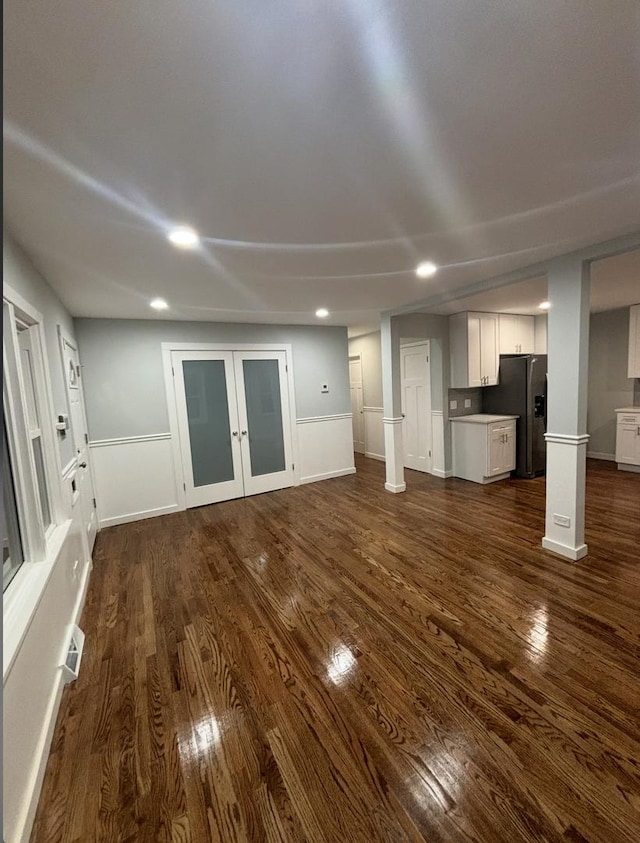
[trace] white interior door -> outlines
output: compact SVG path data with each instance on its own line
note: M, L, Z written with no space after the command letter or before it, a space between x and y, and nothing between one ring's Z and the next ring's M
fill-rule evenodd
M238 413L240 422L240 439L244 487L244 495L252 495L288 487L294 482L286 357L285 352L255 351L233 351L235 369Z
M81 380L81 370L77 348L70 338L61 335L62 355L70 415L71 427L77 462L77 469L75 477L76 489L79 495L81 516L83 523L83 533L86 539L88 556L91 556L97 531L97 521L95 495L89 456L88 436Z
M171 356L185 494L187 507L200 506L292 486L294 478L286 357L285 351L173 351Z
M244 492L240 438L240 427L238 417L233 352L184 351L171 353L186 501L187 507L199 506L243 496Z
M349 357L350 388L354 451L358 453L365 453L364 430L363 391L362 366L360 355Z
M403 450L405 467L426 472L431 470L432 431L431 418L429 341L424 343L402 346L400 350L401 360L401 375L403 426Z

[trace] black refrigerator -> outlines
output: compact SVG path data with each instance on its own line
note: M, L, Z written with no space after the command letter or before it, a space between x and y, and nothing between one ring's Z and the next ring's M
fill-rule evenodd
M526 355L500 355L499 385L483 388L483 412L495 414L511 414L519 416L516 423L516 468L514 474L520 477L531 478L545 473L546 455L546 443L544 437L546 430L547 355L530 354Z

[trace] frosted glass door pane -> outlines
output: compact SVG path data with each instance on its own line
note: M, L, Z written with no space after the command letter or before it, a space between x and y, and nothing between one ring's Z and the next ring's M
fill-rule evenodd
M234 480L231 437L225 368L224 360L194 360L183 362L183 370L194 486L199 487Z
M278 360L243 360L244 385L250 450L251 476L259 476L285 470L285 456Z

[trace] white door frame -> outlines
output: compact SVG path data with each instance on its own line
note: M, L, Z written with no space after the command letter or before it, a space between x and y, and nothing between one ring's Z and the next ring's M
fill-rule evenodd
M405 349L418 348L424 348L427 354L428 386L428 400L429 404L426 422L428 426L429 436L429 455L427 458L427 467L425 473L432 473L433 465L433 451L434 443L432 419L431 371L431 343L429 339L423 339L400 343L400 352ZM404 391L402 390L402 402L404 406ZM405 450L403 442L403 463ZM404 423L403 425L403 436L404 434ZM404 420L404 410L403 412L403 422Z
M83 502L87 507L93 507L93 511L96 521L96 536L100 529L100 521L95 484L95 474L93 466L91 450L88 439L88 424L82 374L78 380L78 389L85 436L84 457L88 466L85 476L89 477L89 490L91 494L91 501L80 501L81 519ZM69 419L73 425L68 381L66 371L65 344L72 348L78 360L78 365L82 367L79 353L78 342L58 324L57 328L61 367L64 384L66 405ZM64 477L70 482L79 471L80 467L74 440L74 457L63 470ZM87 525L83 523L83 545L88 552L88 561L92 566L92 558L93 548L89 548L86 532ZM87 487L86 481L83 485L86 495ZM71 436L75 437L75 433L72 428ZM92 503L96 499L96 506ZM66 433L69 435L69 428Z
M275 344L236 342L219 343L193 342L189 343L179 342L161 342L161 348L167 405L168 409L177 503L178 510L186 510L187 506L185 488L185 482L180 441L178 415L171 361L171 353L175 351L216 352L252 351L285 352L288 381L289 413L294 468L293 477L293 485L297 486L300 482L300 467L295 403L292 344L280 343Z
M367 450L367 446L365 434L364 409L364 380L362 362L362 356L361 352L356 352L354 353L349 353L348 360L349 358L349 364L353 361L358 360L360 367L360 386L362 394L362 405L360 422L362 439L362 444L363 450L359 453L365 454ZM350 388L351 390L351 378L349 378ZM354 453L355 451L355 437L354 439Z

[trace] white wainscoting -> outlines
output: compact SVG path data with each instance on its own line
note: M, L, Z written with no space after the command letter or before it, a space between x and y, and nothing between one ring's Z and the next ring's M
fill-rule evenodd
M383 423L383 407L363 407L364 423L365 451L365 456L383 461L385 460L384 436Z
M452 476L452 471L445 470L445 450L444 427L444 416L442 411L432 411L432 434L433 438L432 447L432 474L436 476L444 478Z
M300 484L309 483L355 473L353 442L352 417L351 413L346 414L297 419L298 457L300 465L298 475Z
M106 527L170 513L179 509L173 463L171 434L163 434L91 441L90 446L100 527Z

